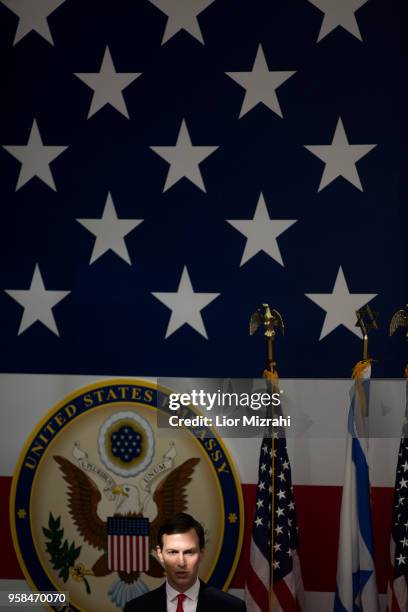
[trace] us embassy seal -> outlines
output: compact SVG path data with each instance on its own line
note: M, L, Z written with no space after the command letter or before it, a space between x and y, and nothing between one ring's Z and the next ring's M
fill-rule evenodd
M211 585L226 589L231 579L239 559L244 523L242 493L233 464L221 440L213 430L208 438L204 432L186 428L185 433L175 441L162 435L157 426L158 414L165 411L170 392L151 383L128 379L117 379L95 384L72 393L50 411L32 433L21 454L12 484L10 507L10 519L14 544L21 567L29 584L38 591L70 591L70 605L58 609L97 611L113 611L123 607L128 600L156 587L163 581L164 572L155 553L158 525L176 512L188 511L204 525L206 536L206 553L200 569L200 576Z

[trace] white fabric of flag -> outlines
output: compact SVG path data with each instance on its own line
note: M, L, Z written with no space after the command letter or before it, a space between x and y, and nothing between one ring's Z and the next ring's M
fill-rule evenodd
M365 434L366 407L368 407L369 391L370 365L363 370L361 379L356 379L352 393L348 422L345 465L345 475L342 498L337 569L337 585L334 606L334 612L379 612L379 604L374 561L374 548L372 524L370 494L369 467L367 458L368 446L368 439Z

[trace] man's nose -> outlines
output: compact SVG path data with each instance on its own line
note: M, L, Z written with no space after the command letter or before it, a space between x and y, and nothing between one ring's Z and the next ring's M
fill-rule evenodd
M185 557L183 553L181 552L180 551L178 560L178 564L180 567L184 567L185 565Z

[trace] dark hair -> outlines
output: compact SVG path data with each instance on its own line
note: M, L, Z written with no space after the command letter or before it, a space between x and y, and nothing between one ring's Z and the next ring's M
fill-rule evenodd
M157 535L157 544L161 549L163 546L163 534L170 535L184 533L194 529L198 537L200 550L204 549L205 545L205 539L204 530L201 524L190 515L186 513L180 513L168 519L159 527Z

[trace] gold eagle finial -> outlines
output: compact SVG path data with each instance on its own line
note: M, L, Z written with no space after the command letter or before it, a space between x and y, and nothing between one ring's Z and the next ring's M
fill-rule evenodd
M408 307L408 303L405 307L395 312L391 319L389 329L389 335L392 336L399 327L407 328L406 329L405 337L408 341L408 313L407 311Z
M264 335L268 338L273 338L275 335L275 327L279 327L284 335L284 323L281 314L275 309L271 310L268 304L262 304L263 311L259 308L251 315L249 329L250 335L253 335L262 324L264 331Z

